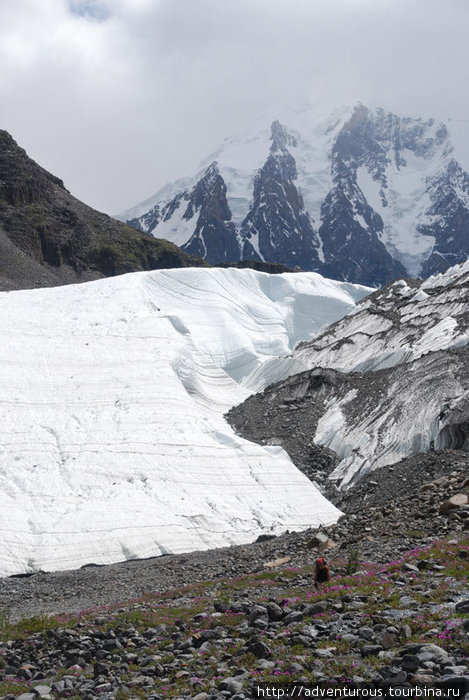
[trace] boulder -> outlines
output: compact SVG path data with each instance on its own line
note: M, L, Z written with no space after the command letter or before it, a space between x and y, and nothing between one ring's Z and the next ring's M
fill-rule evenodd
M419 669L420 663L418 656L411 654L406 654L402 657L401 664L404 671L410 672L414 672Z
M283 621L285 625L288 625L293 623L300 622L303 618L303 613L299 611L292 611L292 612L285 616L284 620Z
M420 569L416 566L407 562L403 564L402 569L404 571L414 573L419 573Z
M275 621L280 621L284 616L284 612L280 606L276 602L270 601L264 605L266 609L270 620Z
M469 500L467 494L459 493L452 496L448 499L442 503L439 510L440 514L445 514L453 510L456 510L468 504Z
M249 617L249 622L251 623L260 618L268 622L268 616L267 609L264 607L259 605L255 605L250 612Z
M442 663L447 662L450 658L449 654L442 648L434 644L421 645L421 647L418 656L421 661L431 660L435 663Z
M224 690L228 692L232 695L236 694L241 692L243 688L243 683L242 681L232 677L228 677L220 682L218 687L222 690Z
M381 637L380 642L382 646L386 649L390 649L396 646L397 642L397 635L395 634L390 633L386 630Z
M252 640L247 647L247 651L251 653L259 659L267 659L271 657L272 653L267 645L263 641L259 640Z
M276 568L282 566L286 564L290 561L290 557L286 557L280 558L270 561L264 563L263 566L266 568Z
M317 532L307 543L308 549L320 549L321 551L329 549L337 545L333 540L331 540L325 533Z
M323 600L316 603L309 604L303 609L303 613L305 617L313 616L326 611L328 606L326 601Z
M429 672L425 673L422 672L410 675L409 680L412 684L419 686L433 686L435 682L436 677L430 674Z
M468 598L458 602L455 607L455 610L460 613L469 613L469 598Z

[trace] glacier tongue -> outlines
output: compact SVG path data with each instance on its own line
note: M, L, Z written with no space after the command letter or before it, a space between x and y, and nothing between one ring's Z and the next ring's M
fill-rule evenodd
M283 359L282 378L297 371L321 367L338 371L357 387L357 394L349 393L348 385L331 395L325 411L318 423L315 438L316 443L333 449L342 459L330 476L345 487L355 482L365 473L394 463L417 452L440 447L460 447L466 444L466 423L468 396L469 333L468 302L469 260L421 283L399 280L375 292L352 312L312 341L302 344L291 357ZM262 367L254 373L259 378L262 374Z
M305 339L353 309L356 301L367 293L367 288L326 280L313 273L270 276L250 270L220 269L182 269L137 273L80 285L0 294L2 357L0 391L1 439L0 575L77 567L92 562L100 564L126 559L248 542L267 531L274 533L334 522L340 514L294 466L281 448L258 446L237 436L223 418L223 412L252 392L248 377L272 357L289 353L298 340Z

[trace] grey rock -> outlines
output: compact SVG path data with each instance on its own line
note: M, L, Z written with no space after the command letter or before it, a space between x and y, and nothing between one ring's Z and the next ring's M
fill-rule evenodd
M318 648L313 651L314 655L320 658L332 658L333 656L332 652L329 650L321 648Z
M420 665L420 661L418 656L409 654L407 654L402 657L401 664L403 669L408 672L413 672L418 669Z
M449 654L445 650L438 646L434 644L427 644L421 646L418 656L420 660L427 660L427 659L435 661L438 663L442 663L446 662L450 660Z
M249 622L251 623L259 618L264 619L267 623L269 620L269 616L267 610L264 606L257 605L252 608L249 617Z
M452 510L456 510L462 506L467 505L469 500L467 494L459 493L455 494L441 504L439 511L442 514L448 513Z
M298 611L293 611L287 615L284 619L283 621L286 626L291 625L289 624L300 622L303 618L304 616L302 612Z
M318 532L308 541L307 546L310 549L314 549L318 548L323 549L327 549L334 546L334 542L330 539L328 535L324 533Z
M267 645L263 641L259 640L254 640L247 645L247 650L255 656L260 659L269 659L272 655L271 651Z
M378 655L379 652L382 651L382 647L380 645L366 644L361 648L361 652L363 656L374 655Z
M460 613L469 613L469 598L458 602L455 607L455 610Z
M407 562L405 563L404 563L402 567L403 571L405 571L413 573L420 573L420 569L417 566Z
M222 690L226 690L232 695L236 694L241 692L244 684L241 680L231 677L221 680L218 686Z
M284 613L281 607L277 603L273 602L267 602L265 606L270 620L275 621L279 621L283 619Z
M395 669L386 675L386 681L390 682L397 685L406 681L408 676L407 672L403 670L399 671Z
M309 604L303 609L303 613L304 617L314 616L315 615L327 611L327 601L319 601L315 603Z
M374 638L374 630L369 627L360 627L358 630L358 635L362 638L367 640L370 641Z

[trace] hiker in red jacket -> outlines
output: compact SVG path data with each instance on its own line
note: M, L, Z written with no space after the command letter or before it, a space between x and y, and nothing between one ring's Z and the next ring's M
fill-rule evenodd
M330 571L326 561L324 558L318 558L315 564L314 583L316 590L320 590L319 589L320 584L330 581Z

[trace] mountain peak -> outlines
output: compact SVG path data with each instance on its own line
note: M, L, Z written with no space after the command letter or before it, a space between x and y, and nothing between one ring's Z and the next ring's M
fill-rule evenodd
M288 132L285 126L281 124L279 120L274 120L271 125L271 138L272 142L271 151L274 152L278 150L283 150L287 148L287 146L296 146L297 142L295 138L290 134Z
M203 176L208 178L220 175L218 164L219 163L215 160L210 163L210 164L206 169Z
M225 187L226 192L226 187L223 182L217 160L213 160L210 164L205 170L198 184L203 184L204 191L208 191L211 187L216 188L221 187L219 186Z
M426 276L461 261L469 255L469 176L457 160L446 127L433 119L401 116L380 108L371 108L360 102L354 106L328 110L318 104L276 113L277 118L258 120L251 128L229 138L206 161L192 180L168 187L151 201L166 212L176 211L179 198L203 181L203 197L212 202L215 192L219 203L223 202L223 221L233 223L231 255L237 239L240 259L255 259L318 271L332 278L379 286L399 276ZM143 230L168 237L184 247L197 229L197 218L188 227L173 214L171 223L161 217L148 227L148 208L136 207L129 219ZM214 262L215 251L201 248L201 255ZM226 216L225 201L231 216Z

